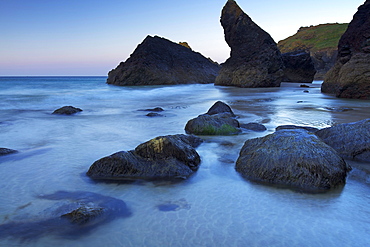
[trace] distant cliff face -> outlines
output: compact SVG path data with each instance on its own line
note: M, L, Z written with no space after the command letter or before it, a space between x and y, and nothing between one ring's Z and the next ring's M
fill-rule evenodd
M341 38L338 45L338 56L334 67L328 72L322 85L322 92L329 93L334 93L337 97L348 98L370 99L370 0L367 0L364 4L359 7L357 13L355 14L346 31Z
M280 53L275 42L270 35L253 22L249 16L243 12L234 0L228 0L222 11L221 20L221 24L224 29L225 39L231 50L231 57L223 64L214 84L219 85L245 87L275 87L280 85L283 75L283 64Z
M174 43L164 38L147 36L144 40L135 50L125 62L121 62L117 67L109 72L108 76L107 83L121 86L132 85L166 85L173 84L214 83L219 70L219 66L200 54L182 45Z
M303 51L309 52L314 64L316 71L315 79L319 80L323 79L325 75L335 63L337 55L337 48L339 40L342 35L345 31L349 24L340 24L336 23L334 24L322 24L317 26L303 27L300 28L297 33L292 36L278 42L278 47L282 53Z

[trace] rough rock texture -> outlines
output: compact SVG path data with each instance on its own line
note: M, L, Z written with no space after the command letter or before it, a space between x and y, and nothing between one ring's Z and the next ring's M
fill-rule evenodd
M172 42L164 38L147 36L126 61L119 64L118 67L110 71L108 75L107 83L121 86L132 85L160 85L177 84L206 83L214 83L219 70L219 66L200 54L195 52L190 49L178 44Z
M217 85L245 87L279 87L283 76L283 64L280 53L275 42L270 35L253 22L249 16L243 12L234 0L228 0L222 11L221 22L224 29L225 39L231 50L231 57L223 64L215 83Z
M93 179L114 180L121 180L144 179L150 180L161 179L175 179L179 178L184 179L189 177L198 169L200 162L200 158L195 149L202 141L200 138L188 135L170 135L157 137L138 146L133 150L127 152L123 151L119 152L103 158L93 163L86 174Z
M344 184L347 172L351 169L339 155L330 147L320 140L317 136L302 129L294 129L290 130L281 130L261 138L247 140L242 148L238 159L236 163L236 170L244 176L249 179L270 184L274 184L287 186L306 191L318 192L327 190Z
M323 140L327 144L336 150L343 158L348 159L352 159L361 161L370 162L370 118L360 121L351 123L341 124L331 127L319 130L315 134Z
M0 148L0 156L6 155L14 153L15 153L19 152L16 150L5 148Z
M202 135L231 135L236 134L240 132L240 126L239 122L235 119L235 115L232 111L230 107L226 104L218 100L208 111L208 112L188 121L185 127L185 131L189 134Z
M363 5L359 7L357 13L355 14L346 31L341 38L338 45L338 55L336 63L330 71L326 74L324 82L321 89L323 93L334 93L337 97L346 98L370 99L370 0L367 0Z
M53 114L67 115L71 115L82 111L82 109L71 106L64 106L54 111Z
M314 64L311 58L310 54L304 51L299 51L297 52L291 52L282 54L283 63L285 67L283 81L286 82L310 83L314 80L314 77L316 73L316 68L315 70Z

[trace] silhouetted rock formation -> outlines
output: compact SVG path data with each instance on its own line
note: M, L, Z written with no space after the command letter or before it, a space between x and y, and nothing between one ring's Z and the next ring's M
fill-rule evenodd
M147 36L126 61L119 64L118 67L110 71L108 75L107 83L121 86L134 85L166 85L171 84L214 83L219 70L219 66L203 56L182 45L174 43L164 38Z
M253 22L249 16L243 12L234 0L228 0L222 11L221 22L224 29L225 39L231 50L231 57L223 64L214 84L219 85L245 87L279 87L283 76L283 64L280 53L275 42L270 35Z
M370 99L370 0L367 0L363 5L359 7L357 13L355 14L346 31L341 38L338 45L338 55L337 60L333 68L326 74L324 82L321 89L323 93L332 93L341 98L347 98Z
M123 180L144 179L148 180L163 179L185 179L192 175L198 168L200 163L200 157L194 149L202 143L202 139L194 136L186 135L169 135L157 137L138 146L133 150L127 152L123 151L119 152L103 158L93 163L86 174L93 179L110 180Z
M320 130L314 133L319 137L327 144L336 150L343 158L348 159L352 159L361 161L370 162L370 118L361 121L350 123L341 124L331 127Z
M284 73L283 81L286 82L311 83L314 79L316 72L316 68L315 70L314 64L311 58L310 54L303 51L294 52L286 53L282 54L282 58L285 66Z
M274 184L286 186L305 191L319 192L328 190L344 184L347 173L351 169L337 153L334 149L330 147L313 134L303 129L283 129L264 137L247 140L242 148L238 159L236 163L236 170L245 177L252 180L270 184Z

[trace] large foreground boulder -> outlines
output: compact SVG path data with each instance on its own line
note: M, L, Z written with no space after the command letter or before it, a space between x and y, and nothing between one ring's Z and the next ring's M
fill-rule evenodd
M284 129L261 138L247 140L242 148L238 159L236 163L236 170L245 177L252 180L265 183L287 186L304 191L318 192L325 191L345 183L347 172L351 169L345 162L336 152L335 150L324 143L315 135L303 129Z
M341 124L331 127L322 129L314 133L323 140L327 144L336 150L343 158L348 159L352 159L360 161L370 162L370 118L361 121L350 123Z
M122 86L137 85L167 85L171 84L214 83L219 70L219 65L206 58L199 53L195 52L188 48L157 36L147 36L144 40L135 50L125 62L121 62L117 67L109 72L107 82L109 84Z
M198 168L200 164L200 157L195 149L203 140L194 136L178 134L180 135L170 135L157 137L138 146L134 150L128 151L122 151L103 158L93 163L86 174L93 179L110 180L127 180L144 179L148 180L165 179L185 179L192 175Z
M284 66L282 60L280 52L277 47L277 45L268 33L261 29L258 25L254 23L248 15L244 13L234 0L228 0L222 11L221 20L221 24L224 29L225 39L231 50L230 58L223 64L215 83L217 85L245 87L279 87L284 74L283 70Z
M341 38L338 45L338 55L337 60L334 66L326 75L321 88L322 92L327 93L334 93L337 97L346 98L370 99L370 0L367 0L363 5L359 7L357 13L355 14L346 31Z
M304 51L299 51L295 52L291 52L282 54L282 58L285 66L284 73L283 81L286 82L311 83L314 79L316 72L316 68L315 70L314 64L311 58L310 54Z
M189 134L202 135L229 135L236 134L240 132L240 126L239 122L235 119L235 115L231 109L228 105L218 100L208 111L208 112L188 121L185 127L185 131Z

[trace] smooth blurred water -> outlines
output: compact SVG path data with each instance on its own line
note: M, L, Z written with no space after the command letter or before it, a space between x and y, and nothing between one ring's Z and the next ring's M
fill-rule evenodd
M54 233L27 241L14 238L0 238L0 246L367 246L370 242L370 164L348 162L355 168L349 175L345 188L323 194L304 194L288 190L256 184L242 179L234 169L234 163L245 140L273 133L277 126L285 124L305 125L321 128L340 123L357 121L370 117L370 101L340 99L320 93L320 82L316 82L307 89L293 83L283 83L281 88L247 89L206 85L147 86L139 87L118 87L105 84L106 77L2 77L0 81L0 146L20 150L17 154L0 157L0 225L10 222L42 218L49 202L35 197L41 194L49 194L60 190L71 191L88 191L125 200L133 215L128 218L120 218L98 227L91 232L76 239L62 238ZM184 133L184 127L187 121L205 112L219 99L230 105L242 123L255 122L263 123L269 130L262 132L245 131L239 136L203 137L206 141L197 149L202 159L200 170L188 180L177 184L147 182L126 184L110 183L94 183L84 174L95 160L121 150L131 150L141 143L160 135ZM50 114L56 109L65 105L72 105L84 111L70 117ZM162 107L164 116L152 118L145 116L148 112L137 110ZM179 205L176 211L159 211L158 204L169 203Z

